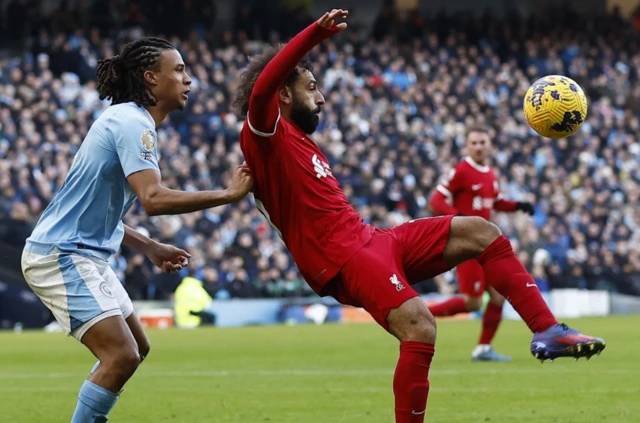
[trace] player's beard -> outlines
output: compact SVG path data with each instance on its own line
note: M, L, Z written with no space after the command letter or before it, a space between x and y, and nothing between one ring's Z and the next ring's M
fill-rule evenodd
M312 134L316 129L319 124L319 117L320 107L310 110L303 104L294 100L291 109L291 120L307 134Z

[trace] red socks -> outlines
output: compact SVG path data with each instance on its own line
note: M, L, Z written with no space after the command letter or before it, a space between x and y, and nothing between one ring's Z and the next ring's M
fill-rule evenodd
M533 279L515 256L510 243L504 236L500 236L479 256L478 261L482 267L487 281L491 283L492 287L507 299L524 320L532 332L541 332L558 323L542 297Z
M489 345L494 337L502 318L502 305L496 305L489 302L483 316L483 326L480 338L479 345ZM468 312L464 297L460 296L455 296L441 303L430 305L428 310L436 317L452 316L461 313Z
M505 237L501 236L497 239L482 253L478 259L487 280L491 281L491 285L509 301L527 324L532 332L542 332L557 323L541 295L533 279L515 256L510 243ZM425 418L429 388L428 374L435 349L434 345L415 341L405 341L400 343L400 355L394 376L393 387L395 399L395 409L396 423L423 423ZM483 331L479 344L490 344L501 320L502 307L489 303L483 319ZM429 308L434 316L444 316L466 311L466 306L463 297L455 297L445 302Z
M503 306L494 304L489 301L483 315L482 330L478 345L490 345L496 333L502 318L502 312Z
M400 342L400 355L395 372L393 386L395 401L395 409L396 423L423 423L425 418L429 388L428 376L431 362L435 351L434 345L421 342L409 341Z
M468 311L464 297L460 296L455 296L443 302L437 304L431 305L428 307L433 316L438 317L451 316Z

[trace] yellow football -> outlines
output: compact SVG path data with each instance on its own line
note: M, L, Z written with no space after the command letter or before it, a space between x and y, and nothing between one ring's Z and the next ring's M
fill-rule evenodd
M556 75L550 75L542 78L533 83L526 93L523 106L524 115L530 127L542 136L555 139L568 137L576 133L587 117L588 105L587 99L581 87L574 81L566 76Z

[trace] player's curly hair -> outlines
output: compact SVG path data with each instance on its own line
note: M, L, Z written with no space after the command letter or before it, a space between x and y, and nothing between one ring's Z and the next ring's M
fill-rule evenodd
M155 106L158 100L144 81L144 72L148 70L159 70L159 57L163 50L174 50L175 48L166 40L153 37L146 37L129 43L119 55L98 61L96 72L97 78L97 88L100 100L110 99L113 105L128 102L134 102L140 106Z
M232 106L236 108L242 117L246 117L249 109L249 100L254 87L259 76L266 66L281 50L286 44L280 43L275 45L266 47L261 54L250 57L249 63L241 75L236 97ZM304 57L298 64L296 68L287 78L284 83L285 86L291 86L301 72L307 70L312 71L311 63L308 57Z

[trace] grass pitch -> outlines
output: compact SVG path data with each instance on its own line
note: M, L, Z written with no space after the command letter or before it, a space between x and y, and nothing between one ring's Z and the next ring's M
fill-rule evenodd
M392 379L398 352L397 342L376 325L351 325L251 327L247 328L149 331L152 347L151 354L128 384L110 417L113 423L205 422L288 423L393 423ZM512 355L512 363L472 363L469 356L479 334L480 322L443 321L439 323L438 343L431 373L431 388L426 421L430 423L517 423L532 422L559 423L640 422L640 365L638 361L640 316L573 320L567 323L586 333L604 337L608 348L590 361L565 359L541 365L528 351L531 336L522 322L504 321L494 345L499 352ZM0 422L15 423L69 422L80 386L94 362L92 355L75 341L62 335L28 331L21 334L0 333Z

